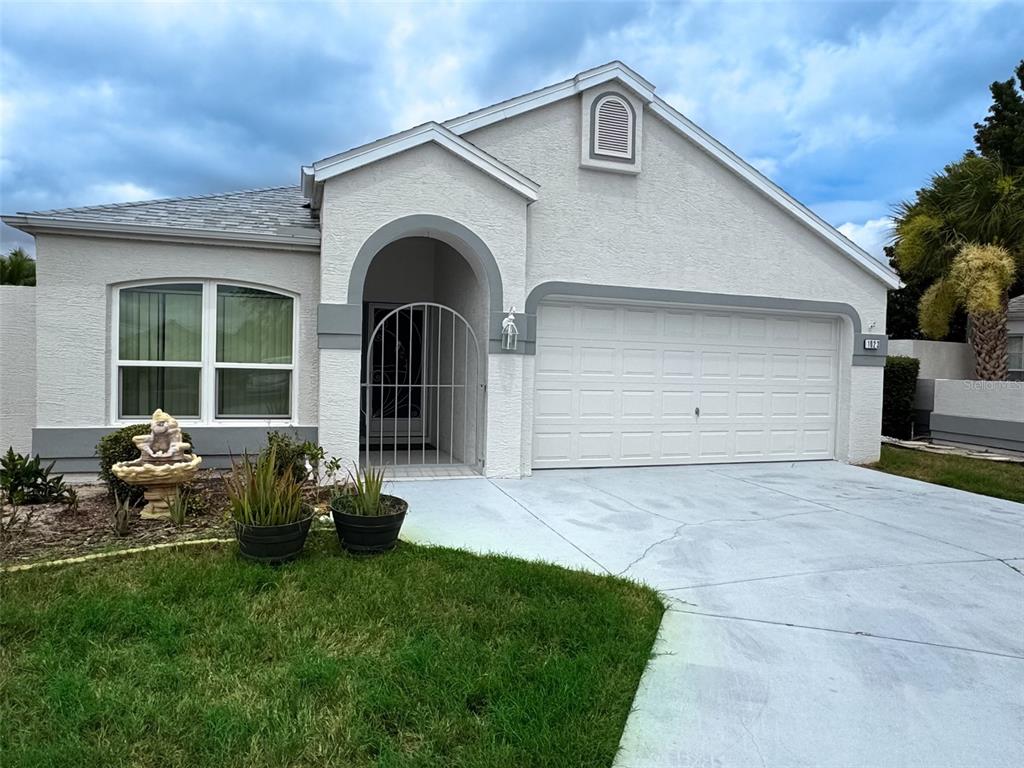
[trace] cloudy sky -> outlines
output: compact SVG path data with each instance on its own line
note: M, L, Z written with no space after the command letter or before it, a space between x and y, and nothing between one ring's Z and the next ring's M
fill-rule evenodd
M1 0L0 9L0 209L5 213L296 183L300 165L428 119L441 120L553 82L612 59L621 59L654 83L660 95L876 255L888 236L886 215L934 172L972 145L973 123L986 113L990 81L1007 79L1024 51L1024 6L1021 2L919 3L526 3L373 4L359 3L21 3ZM4 226L3 247L26 243L23 235Z

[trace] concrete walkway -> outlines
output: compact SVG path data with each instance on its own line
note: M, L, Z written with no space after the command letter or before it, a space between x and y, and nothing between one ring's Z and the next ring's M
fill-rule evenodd
M669 604L652 661L641 684L616 763L624 768L715 766L893 767L897 766L1019 766L1024 752L1024 506L830 462L807 463L545 471L523 480L491 481L483 479L402 482L392 489L411 502L403 538L487 552L499 552L643 580L661 591Z

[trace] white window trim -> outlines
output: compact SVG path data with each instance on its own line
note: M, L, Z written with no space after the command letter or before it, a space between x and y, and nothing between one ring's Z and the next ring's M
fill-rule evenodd
M182 426L205 426L266 427L298 425L300 353L299 334L300 298L297 293L276 287L247 281L184 277L174 277L125 282L111 286L109 412L108 421L110 426L124 426L137 423L145 416L122 418L120 414L120 367L167 367L200 368L200 417L176 417ZM178 284L198 284L202 286L202 329L200 361L139 361L119 359L120 290L149 286ZM218 286L253 288L291 298L293 311L292 346L292 363L286 364L216 363L216 310ZM290 416L263 419L251 417L216 417L216 372L218 368L290 370Z

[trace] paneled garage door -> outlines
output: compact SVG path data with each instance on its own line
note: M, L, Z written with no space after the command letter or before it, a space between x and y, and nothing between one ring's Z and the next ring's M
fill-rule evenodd
M833 457L837 403L838 321L825 317L590 302L552 301L539 306L535 369L533 466L537 468L823 459Z

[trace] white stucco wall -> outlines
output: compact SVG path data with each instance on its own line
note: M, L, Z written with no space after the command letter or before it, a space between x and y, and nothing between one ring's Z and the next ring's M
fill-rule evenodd
M945 415L997 421L1019 422L1024 425L1024 382L1010 381L972 381L939 379L934 382L934 400L933 415ZM1024 440L1024 426L1022 426L1018 440Z
M645 114L641 174L633 176L579 168L581 113L579 98L572 98L471 133L467 138L540 184L540 200L530 207L526 289L553 280L839 302L852 305L860 316L864 333L877 333L885 327L886 289L878 280L650 113ZM838 458L858 462L876 459L879 448L882 369L870 370L858 366L844 372L839 399ZM849 368L853 328L844 321L843 364ZM524 392L533 392L531 373Z
M360 302L362 297L347 297L351 266L363 243L382 226L400 217L416 214L433 214L452 219L465 225L484 241L493 254L501 272L506 300L524 301L527 224L527 202L517 194L440 147L428 144L326 181L321 214L321 300L330 303Z
M0 286L0 453L12 446L17 453L28 454L31 450L31 431L36 421L36 287Z
M886 287L848 258L650 113L646 114L643 147L643 171L638 177L579 168L578 150L580 115L579 99L572 98L468 134L467 138L541 184L540 200L530 207L530 244L527 277L530 287L549 279L846 302L854 306L861 315L864 332L880 332L885 323Z
M922 340L891 340L888 345L888 354L913 357L919 360L920 368L918 376L922 379L974 379L975 362L973 350L969 344L963 343Z
M348 283L352 264L365 241L385 224L404 216L420 214L439 215L463 224L487 244L501 272L505 303L524 306L527 235L526 199L432 143L326 181L321 214L321 298L326 303L361 303L362 296L348 296ZM493 476L518 475L522 460L521 454L522 362L493 354L487 359L488 413L485 473ZM321 349L321 399L320 441L329 453L355 459L359 452L358 407L359 354L354 350ZM477 278L486 293L486 278L478 271ZM463 254L474 267L472 254Z
M164 278L217 279L262 285L296 293L299 298L299 326L296 337L298 409L294 425L315 426L318 420L318 356L316 332L319 263L315 254L257 249L43 235L37 237L37 272L40 285L37 307L37 427L107 426L114 421L110 412L111 372L111 338L110 317L113 283Z

